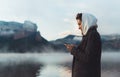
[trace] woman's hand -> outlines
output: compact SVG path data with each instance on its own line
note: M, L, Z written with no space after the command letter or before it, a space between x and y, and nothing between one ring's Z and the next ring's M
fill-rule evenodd
M68 51L72 52L71 51L75 46L76 45L70 44L64 44L68 50Z

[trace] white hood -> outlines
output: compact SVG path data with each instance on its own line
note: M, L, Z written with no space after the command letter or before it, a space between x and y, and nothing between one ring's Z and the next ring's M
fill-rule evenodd
M88 30L91 26L97 25L97 18L91 14L86 13L82 13L82 34L85 35L86 35L86 34Z

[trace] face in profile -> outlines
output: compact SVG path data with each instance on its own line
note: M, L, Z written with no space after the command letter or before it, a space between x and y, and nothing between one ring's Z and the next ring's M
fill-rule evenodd
M82 31L82 21L78 19L77 18L77 23L80 30Z

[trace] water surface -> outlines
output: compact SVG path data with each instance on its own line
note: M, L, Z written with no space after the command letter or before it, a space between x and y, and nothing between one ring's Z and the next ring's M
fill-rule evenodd
M0 70L0 77L71 77L71 68L73 56L69 53L57 53L53 52L51 53L27 53L23 54L15 53L1 53L0 56L0 65L1 63ZM102 77L119 77L120 75L120 52L104 52L102 55Z

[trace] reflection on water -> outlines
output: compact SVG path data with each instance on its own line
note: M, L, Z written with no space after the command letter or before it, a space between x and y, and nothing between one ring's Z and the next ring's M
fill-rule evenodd
M43 71L41 71L39 76L36 77L70 77L70 73L68 69L64 67L57 65L48 65L46 66L41 69ZM67 72L67 70L68 70L68 71Z
M5 62L0 62L0 77L36 77L36 73L38 72L38 70L43 66L37 62L28 61L26 60L27 61L22 61L18 63L13 61L10 61L9 60L9 57L8 60L9 62Z
M11 53L7 54L7 53L2 54L1 52L0 57L0 77L71 77L71 70L72 60L73 56L68 53L27 53L23 54ZM106 52L102 54L102 77L119 77L120 75L120 52Z

